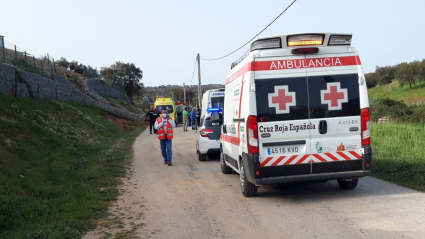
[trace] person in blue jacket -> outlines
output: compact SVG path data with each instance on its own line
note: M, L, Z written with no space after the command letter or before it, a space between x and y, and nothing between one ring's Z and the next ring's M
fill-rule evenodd
M196 114L194 107L193 109L192 107L192 111L190 113L190 117L192 124L192 130L197 130Z

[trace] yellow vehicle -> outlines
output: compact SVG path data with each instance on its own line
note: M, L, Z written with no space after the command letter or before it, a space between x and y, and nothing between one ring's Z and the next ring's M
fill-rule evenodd
M175 114L176 110L175 103L171 98L157 98L154 104L155 109L160 112L161 112L162 109L167 109L169 115L171 119L173 119L176 123L177 125L177 122L175 118Z

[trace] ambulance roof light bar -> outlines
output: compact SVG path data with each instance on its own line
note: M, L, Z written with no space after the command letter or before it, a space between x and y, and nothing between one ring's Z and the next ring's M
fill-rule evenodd
M251 52L255 50L268 49L282 48L281 40L280 36L279 38L273 38L257 40L251 44Z
M287 46L291 47L294 46L302 46L319 45L323 45L324 35L325 34L303 34L301 35L293 35L287 36Z
M331 35L329 39L328 45L330 46L337 45L351 45L352 35Z
M207 108L207 111L210 112L220 112L223 110L220 108Z

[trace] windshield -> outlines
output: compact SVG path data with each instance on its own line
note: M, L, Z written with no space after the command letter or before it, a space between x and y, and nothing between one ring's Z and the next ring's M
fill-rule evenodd
M219 108L223 109L224 97L211 97L211 107L214 108Z
M173 106L171 105L158 105L157 107L156 105L156 110L160 112L164 109L167 109L168 113L172 113L174 112L173 110Z

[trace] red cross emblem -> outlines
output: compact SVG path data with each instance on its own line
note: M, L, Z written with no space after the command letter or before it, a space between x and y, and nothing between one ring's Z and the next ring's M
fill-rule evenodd
M276 109L276 114L280 114L289 113L290 111L290 106L296 106L296 101L295 92L289 92L287 84L283 86L276 86L274 87L275 91L274 93L269 93L268 95L268 99L269 107L275 107Z
M342 103L344 103L348 102L348 96L347 89L341 89L340 82L335 82L331 83L327 83L327 89L325 90L321 90L321 104L327 104L328 106L328 110L341 110L342 108Z

